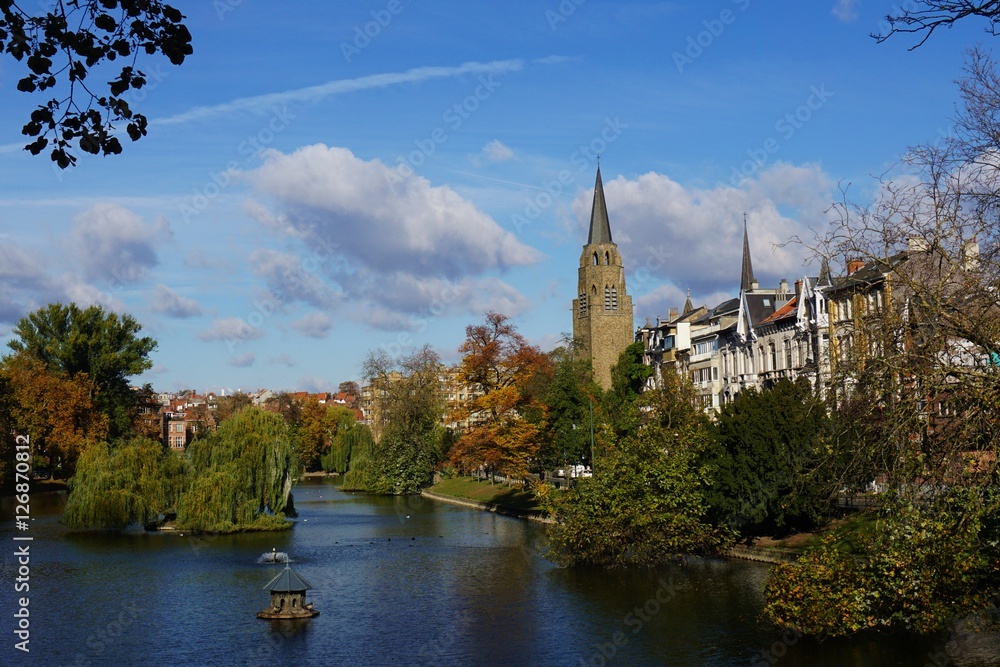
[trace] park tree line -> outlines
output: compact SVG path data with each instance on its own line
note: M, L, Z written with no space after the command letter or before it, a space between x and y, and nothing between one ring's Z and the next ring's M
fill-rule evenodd
M63 519L70 527L120 530L132 524L158 525L168 518L184 529L218 532L288 527L283 516L294 513L290 488L303 469L316 470L326 461L331 469L346 469L342 443L355 423L355 412L340 405L321 404L314 396L301 400L279 392L265 408L251 406L250 396L241 393L221 398L213 415L201 407L203 424L218 421L218 428L201 428L184 454L168 450L157 427L141 413L151 405L154 391L148 385L137 391L129 385L129 378L153 367L149 356L158 346L152 338L141 335L141 327L133 317L109 312L98 306L83 307L55 303L28 314L15 325L9 353L0 360L0 470L6 483L12 480L14 434L29 436L33 468L68 480L71 491ZM342 383L341 390L358 395L355 383Z

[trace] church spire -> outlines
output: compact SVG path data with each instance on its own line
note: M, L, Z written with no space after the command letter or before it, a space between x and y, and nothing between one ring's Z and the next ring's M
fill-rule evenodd
M744 212L744 224L743 247L741 283L741 291L749 291L753 289L753 285L756 281L753 271L748 236L746 215Z
M588 244L609 244L613 243L608 217L607 209L601 175L600 168L598 165L594 194Z
M822 259L820 273L817 283L818 286L827 286L831 284L829 262L827 258L823 257Z
M682 314L686 314L694 310L692 302L690 298L690 289L687 289L687 297L684 306Z

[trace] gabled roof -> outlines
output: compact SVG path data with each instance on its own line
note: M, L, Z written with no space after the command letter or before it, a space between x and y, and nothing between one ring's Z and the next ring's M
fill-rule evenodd
M793 296L790 300L783 305L771 315L766 317L757 324L762 324L779 321L788 317L793 317L797 316L798 296Z
M264 590L275 592L296 592L308 590L313 588L310 584L299 575L290 569L290 565L286 565L284 569L263 587Z
M750 293L745 295L749 313L749 317L751 325L759 324L763 320L775 312L775 295L766 293Z
M598 244L613 244L602 181L600 167L598 166L595 185L591 219L587 245Z

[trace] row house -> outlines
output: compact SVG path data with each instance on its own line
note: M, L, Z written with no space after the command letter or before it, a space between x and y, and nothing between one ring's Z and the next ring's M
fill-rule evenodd
M825 304L822 291L829 278L826 268L819 277L802 277L791 291L785 279L775 288L761 288L754 275L745 222L739 296L725 301L712 308L694 308L689 297L682 313L671 312L669 319L639 328L635 338L644 343L645 361L655 369L648 386L658 386L665 372L681 373L690 379L703 407L712 414L747 388L766 388L783 378L807 376L815 383L821 383L820 361L825 353Z
M806 377L821 393L849 391L852 379L868 359L883 354L882 345L910 345L916 335L928 337L936 326L933 313L917 313L908 301L914 285L939 285L941 293L937 298L952 301L952 307L961 310L969 278L978 270L978 246L974 241L963 244L957 260L947 258L920 239L911 239L906 250L882 259L847 261L845 276L832 280L826 259L817 277L803 276L790 291L784 279L776 289L761 289L754 277L745 226L740 296L710 309L692 307L689 297L681 314L672 311L668 320L638 328L636 340L643 342L645 362L655 369L648 386L658 386L665 371L688 375L706 410L713 411L734 399L743 389L767 389L779 380ZM965 339L948 341L940 352L942 363L961 366L989 363ZM882 317L893 298L905 306L896 317L910 318L905 326ZM943 412L949 410L938 397L926 397ZM996 308L992 301L984 307Z

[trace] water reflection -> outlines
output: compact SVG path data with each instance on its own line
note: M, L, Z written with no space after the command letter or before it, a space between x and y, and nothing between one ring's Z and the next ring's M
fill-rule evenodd
M557 568L544 559L545 529L537 524L415 498L377 498L341 492L327 481L306 481L295 490L300 522L293 531L216 537L173 534L114 535L70 532L57 522L63 498L37 496L32 500L32 654L14 656L10 641L0 651L0 664L140 664L148 666L185 664L254 665L298 664L411 665L746 665L955 665L966 667L1000 664L996 635L961 633L934 638L871 636L822 643L779 634L759 619L766 565L705 559L655 570L605 572L601 570ZM317 588L308 594L322 615L305 622L262 621L253 616L269 602L262 587L282 565L257 564L260 554L273 550L289 553L297 571ZM2 609L14 608L12 586L0 586ZM4 581L12 581L11 559L1 558ZM8 545L14 527L7 521L2 526ZM12 515L6 498L0 505L4 518Z

